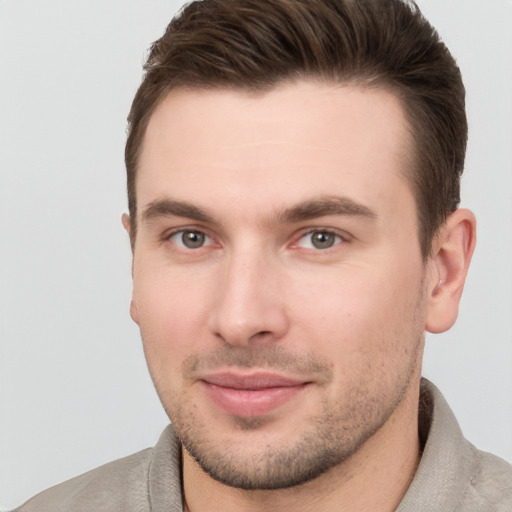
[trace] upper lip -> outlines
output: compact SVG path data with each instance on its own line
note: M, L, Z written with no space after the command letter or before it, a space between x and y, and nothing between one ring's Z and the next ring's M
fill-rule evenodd
M269 388L299 386L307 383L308 381L270 372L255 372L248 374L242 374L231 372L220 372L213 373L203 376L199 379L208 383L227 388L249 390L256 390Z

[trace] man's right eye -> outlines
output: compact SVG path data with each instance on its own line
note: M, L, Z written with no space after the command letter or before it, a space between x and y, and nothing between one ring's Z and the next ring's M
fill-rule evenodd
M196 230L182 230L174 232L168 238L171 242L180 248L185 249L198 249L212 244L213 243L212 239L203 232Z

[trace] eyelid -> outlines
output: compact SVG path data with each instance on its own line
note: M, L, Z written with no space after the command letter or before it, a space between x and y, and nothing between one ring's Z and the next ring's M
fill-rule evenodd
M303 248L306 250L317 252L327 252L334 249L341 244L349 242L354 238L344 231L338 229L325 227L309 227L301 230L294 236L291 246L295 248L300 248L299 244L300 240L309 235L311 235L314 233L325 233L334 235L340 238L341 242L336 242L333 246L324 249L312 248Z
M341 242L337 242L331 247L324 249L318 249L312 248L308 250L316 252L326 252L334 248L343 243L349 242L354 238L345 231L330 227L318 226L314 226L301 229L293 235L291 244L289 246L293 248L300 248L298 244L301 239L316 232L333 234L341 239ZM192 249L180 246L175 243L173 244L179 248L188 251L197 251L198 249L205 248L216 245L221 245L215 236L207 229L201 226L193 225L187 225L171 228L166 230L161 234L160 238L162 242L170 242L172 237L178 234L189 231L203 233L209 242L197 249Z
M190 226L181 226L169 229L163 232L161 238L161 242L169 242L181 250L188 251L195 251L215 245L217 243L214 237L205 228L192 225ZM206 237L204 238L209 240L209 243L206 243L202 246L196 249L189 248L182 246L171 240L174 236L185 232L195 232L203 234Z

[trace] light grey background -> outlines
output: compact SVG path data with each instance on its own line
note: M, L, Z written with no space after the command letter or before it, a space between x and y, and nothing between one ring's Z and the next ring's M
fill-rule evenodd
M147 46L161 34L180 2L159 0L2 0L0 12L0 510L13 507L40 490L103 463L154 444L167 421L148 377L137 330L128 316L131 283L129 245L119 220L125 208L123 153L126 115L141 75L141 66ZM508 0L424 0L419 2L460 63L468 90L468 109L471 131L462 204L473 209L479 220L479 241L456 328L444 335L429 337L424 372L442 389L455 411L466 435L477 445L512 461L512 49L512 2Z

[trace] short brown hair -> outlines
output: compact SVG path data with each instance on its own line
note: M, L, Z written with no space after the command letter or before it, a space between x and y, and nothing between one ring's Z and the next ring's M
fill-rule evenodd
M401 99L411 127L415 164L409 175L417 204L420 243L424 258L429 254L432 239L449 214L457 208L467 140L467 123L465 111L465 92L460 72L453 58L435 30L422 15L416 4L402 0L204 0L191 2L171 21L163 36L152 45L145 67L145 75L134 99L128 119L128 136L125 153L129 206L133 235L136 228L135 176L147 125L154 110L170 90L179 87L190 87L202 89L225 88L265 91L286 80L317 78L335 83L354 82L364 87L373 86L390 89Z

